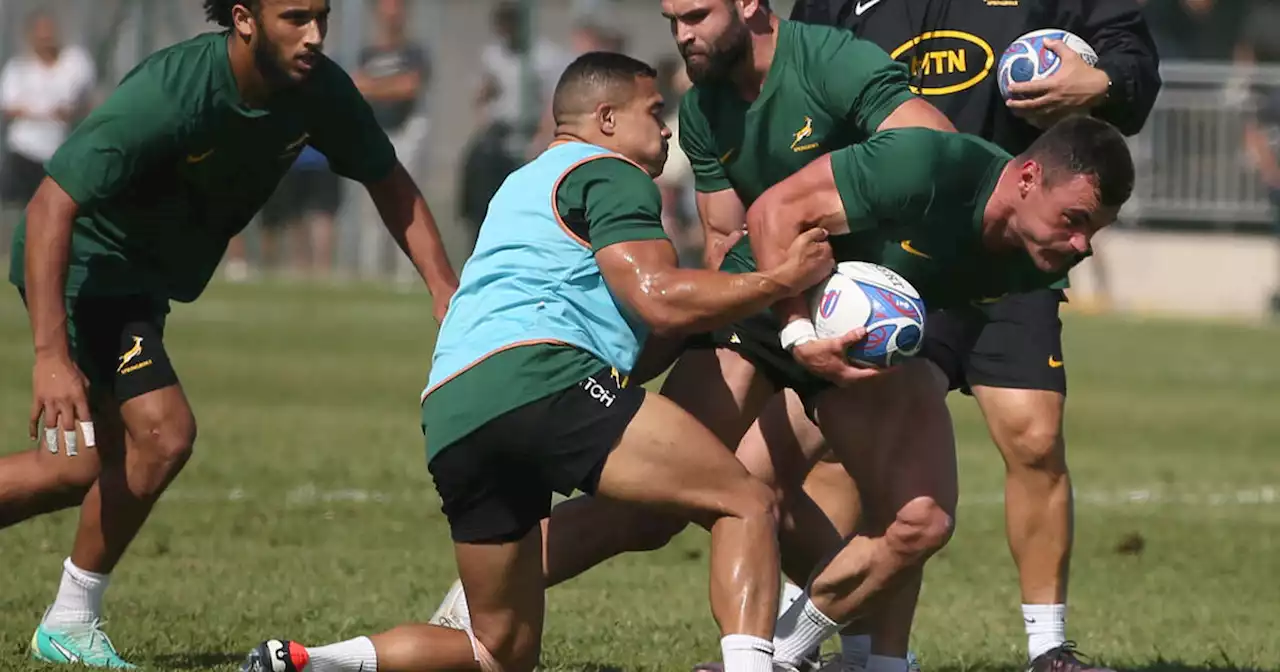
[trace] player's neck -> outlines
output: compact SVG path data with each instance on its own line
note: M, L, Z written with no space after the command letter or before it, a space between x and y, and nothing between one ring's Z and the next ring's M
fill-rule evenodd
M237 37L234 32L228 38L228 57L237 89L244 103L250 107L262 107L270 97L273 88L256 66L251 47L245 42Z
M772 64L776 51L780 22L776 14L770 12L756 25L749 26L751 33L751 56L731 77L739 93L745 100L754 101L760 94Z
M1003 251L1012 247L1009 238L1009 222L1014 213L1014 201L1017 197L1017 184L1007 179L1012 173L1014 163L1010 162L1003 170L984 208L981 231L983 248L993 251Z

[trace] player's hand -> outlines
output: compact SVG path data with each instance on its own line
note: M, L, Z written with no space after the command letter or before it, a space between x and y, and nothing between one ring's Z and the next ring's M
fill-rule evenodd
M1044 42L1046 48L1054 52L1062 62L1059 71L1045 79L1028 82L1013 82L1008 86L1010 99L1005 102L1013 113L1039 128L1044 129L1062 119L1075 114L1087 114L1104 100L1107 93L1109 78L1105 72L1086 63L1080 55L1061 41L1049 39Z
M433 316L438 326L442 324L453 296L456 291L456 287L450 287L446 290L440 292L433 297Z
M88 401L88 381L73 361L64 355L37 356L33 371L33 401L29 421L29 437L34 441L40 438L37 432L43 418L43 445L50 453L58 453L61 446L71 457L77 453L77 427L81 427L85 447L94 448L94 437Z
M819 339L800 344L792 348L793 357L810 372L843 387L855 382L879 375L885 370L854 365L848 359L847 352L850 347L866 338L867 332L864 327L859 327L839 337Z
M706 270L718 270L729 252L741 239L745 234L745 229L738 229L728 234L710 237L705 243L704 258L704 263Z
M786 262L778 268L777 278L789 291L788 296L795 296L812 287L831 275L835 266L835 262L831 245L827 241L829 234L825 228L818 227L802 232L792 243L788 249Z

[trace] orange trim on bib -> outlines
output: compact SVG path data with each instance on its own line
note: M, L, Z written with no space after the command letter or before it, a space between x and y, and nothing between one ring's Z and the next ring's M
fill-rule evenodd
M449 376L435 385L424 391L420 397L420 404L424 402L426 397L441 387L485 360L495 355L517 347L542 344L556 344L574 347L570 344L556 339L532 339L517 342L506 345L486 353Z
M615 158L627 162L648 174L642 166L622 154L610 152L585 158L574 163L565 170L554 183L551 196L551 209L556 220L563 231L582 246L591 249L589 242L576 235L566 224L562 218L557 205L557 197L558 191L563 181L572 171L589 162L600 159L609 158Z

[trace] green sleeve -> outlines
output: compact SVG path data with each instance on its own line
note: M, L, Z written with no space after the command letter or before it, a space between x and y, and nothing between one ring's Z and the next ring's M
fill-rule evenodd
M130 183L166 161L180 162L179 153L186 134L186 120L151 70L141 69L121 83L102 105L93 110L60 147L46 165L47 174L82 208L106 201L127 188Z
M319 103L310 112L315 115L310 128L312 145L327 157L333 172L358 182L368 184L385 178L394 167L397 159L394 148L385 132L378 124L371 108L347 73L331 60L324 58L320 62L313 80Z
M883 121L900 105L913 97L909 87L909 72L906 65L892 60L886 52L873 42L856 38L845 31L831 31L826 47L815 52L822 55L824 62L810 68L817 73L816 90L822 104L833 118L842 120L868 136L874 134Z
M586 228L593 250L597 252L613 244L642 240L668 240L661 221L661 199L659 191L652 178L641 169L623 160L614 158L601 158L584 163L573 170L563 179L557 192L557 205L562 217L571 229Z
M717 154L709 122L699 105L700 96L697 89L690 89L682 99L679 114L679 142L690 163L693 172L696 191L704 193L723 191L732 187Z
M938 193L939 182L947 179L945 162L938 157L946 153L940 138L942 132L919 128L893 129L877 134L864 142L832 152L831 159L834 178L851 232L870 230L885 221L909 221L923 219Z

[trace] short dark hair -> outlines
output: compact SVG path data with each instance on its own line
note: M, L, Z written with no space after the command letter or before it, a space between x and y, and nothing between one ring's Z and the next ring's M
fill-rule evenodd
M617 101L624 90L628 96L636 79L641 77L656 78L657 72L649 64L624 54L613 52L588 52L575 59L565 70L558 81L554 94L552 108L556 123L561 123L568 116L590 112L601 102Z
M1073 116L1056 123L1035 140L1019 158L1037 160L1044 168L1044 179L1050 183L1067 176L1086 175L1095 183L1101 204L1106 207L1121 207L1130 197L1134 188L1135 170L1132 157L1125 138L1115 127L1104 121L1089 116Z
M225 28L233 28L232 10L237 5L242 5L255 12L259 9L259 0L204 0L204 7L206 19Z

